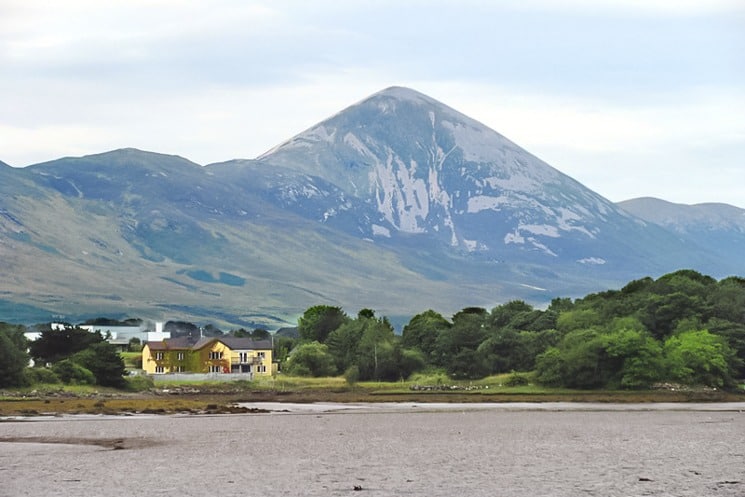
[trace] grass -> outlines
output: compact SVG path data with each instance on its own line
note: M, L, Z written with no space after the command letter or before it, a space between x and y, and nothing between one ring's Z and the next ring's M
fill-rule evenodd
M120 356L122 357L124 364L127 369L142 369L142 352L120 352Z
M152 388L137 392L117 390L88 385L39 385L0 394L0 416L60 413L122 414L129 413L222 413L247 412L234 406L239 402L285 401L289 402L577 402L639 403L654 402L745 402L745 391L730 392L695 389L683 391L657 390L626 391L570 390L544 387L530 383L516 386L507 386L511 374L496 375L478 380L453 380L438 372L413 375L408 381L388 382L366 381L351 385L342 377L307 378L282 375L258 378L253 381L219 382L193 382L181 381L159 382ZM439 386L444 389L412 390L414 385Z

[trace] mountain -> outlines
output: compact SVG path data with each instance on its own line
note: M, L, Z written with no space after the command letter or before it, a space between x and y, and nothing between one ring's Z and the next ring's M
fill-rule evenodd
M647 221L664 227L678 233L687 233L704 230L709 231L724 231L745 233L745 210L731 205L719 203L706 203L691 205L674 203L652 197L644 197L624 201L617 203L620 207L638 217Z
M403 268L390 252L266 203L262 187L255 192L217 179L211 171L180 158L131 149L125 149L79 158L67 158L14 170L14 188L29 187L33 190L2 198L6 216L0 218L0 320L12 321L21 308L24 315L42 322L64 314L66 320L95 316L136 316L161 320L178 318L243 327L292 325L305 308L320 302L361 308L374 301L393 315L404 315L408 306L449 305L448 285L426 279ZM402 303L400 295L412 296Z
M720 264L742 269L743 263L742 254L745 247L745 209L721 203L706 203L693 205L677 204L654 198L645 197L619 202L619 206L639 218L662 227L674 233L689 244L700 246L718 260Z
M292 171L328 181L341 190L319 197L314 188L295 188L293 199L299 212L311 197L320 198L326 218L351 211L361 213L359 206L353 208L351 198L367 207L363 217L356 213L357 225L346 224L350 233L361 233L377 240L416 235L430 247L433 242L459 253L500 264L536 263L552 272L562 269L580 275L584 266L605 266L603 273L623 275L632 264L656 273L692 261L690 252L666 231L644 223L480 123L412 89L393 87L378 93L324 121L267 152L249 165L252 171L238 170L239 162L221 164L215 174L235 181L254 182L255 171ZM662 261L657 252L661 244L667 247L667 257ZM694 262L706 265L707 256L699 254Z
M64 314L68 320L100 316L180 319L231 327L290 326L307 307L318 304L340 305L351 313L368 306L399 323L430 307L446 314L474 305L488 307L516 298L539 304L558 296L576 296L624 284L634 278L690 267L717 277L744 272L740 261L712 251L698 233L685 234L612 203L485 126L431 98L409 89L394 87L379 92L303 132L253 160L236 160L201 166L181 157L127 149L80 157L70 157L18 169L0 166L0 320L42 322ZM736 238L725 249L739 255Z

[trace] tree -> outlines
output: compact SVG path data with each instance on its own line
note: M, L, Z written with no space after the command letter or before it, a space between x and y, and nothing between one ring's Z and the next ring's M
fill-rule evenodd
M284 367L284 365L297 341L296 339L285 336L275 336L273 343L274 346L273 355L274 360L278 362L280 369Z
M453 379L478 379L488 375L489 371L487 367L478 355L477 351L470 348L462 348L451 358L446 365L446 371Z
M733 386L732 373L733 367L738 362L733 351L722 337L715 336L706 330L699 330L681 333L667 339L664 344L665 363L669 374L672 379L688 384L699 384L717 387Z
M392 327L386 318L378 319L360 316L358 320L364 325L364 330L359 342L356 361L360 372L360 379L365 380L369 379L380 380L397 380L399 375L394 355L394 347L395 335Z
M494 332L484 341L478 346L479 359L490 373L503 373L515 370L522 371L524 367L521 360L525 354L524 348L526 344L522 339L521 333L513 329L507 328L503 328Z
M593 309L576 309L564 312L563 312L558 316L556 326L559 331L564 334L574 330L584 329L601 324L603 320L598 312Z
M52 366L52 370L57 377L65 384L95 384L96 380L92 372L76 363L70 359L64 359L59 361Z
M128 345L128 351L131 352L139 352L142 350L143 346L141 340L137 337L133 337L129 340Z
M563 386L566 376L566 362L561 351L558 347L550 347L536 358L536 380L543 385L556 387Z
M737 361L733 375L738 378L745 378L745 324L714 318L707 322L707 328L711 333L724 338L735 353L737 357Z
M306 310L303 316L298 319L298 329L300 337L303 341L317 341L320 343L324 343L329 334L340 326L349 319L342 309L339 307L324 305L317 305Z
M629 328L622 328L604 337L605 342L604 347L609 361L611 370L613 386L619 386L625 388L645 388L662 379L663 375L662 348L659 342L653 338L644 330Z
M492 328L501 328L505 327L513 321L516 316L528 314L534 310L533 307L521 300L514 300L496 307L491 312L489 318L489 323Z
M563 338L559 345L564 363L564 378L563 385L572 388L597 388L605 386L613 370L605 364L605 350L603 336L595 330L588 329L586 330L576 330L569 333Z
M223 331L214 325L210 323L203 327L203 335L207 337L218 337L224 335Z
M104 317L97 317L99 318L88 319L81 324L85 325L106 326L140 326L142 323L142 319L136 318L129 318L122 321L115 319Z
M370 323L371 319L358 319L352 320L348 320L328 335L326 342L329 351L333 358L338 371L343 372L353 365L357 365L358 359L358 351L359 345L366 328Z
M745 325L745 279L736 277L730 277L720 281L716 287L708 293L708 300L711 306L712 316L716 318Z
M254 329L250 336L255 340L267 340L271 339L271 333L265 329L261 328L257 328L255 329Z
M556 346L561 337L558 331L554 329L547 329L540 331L521 331L519 334L519 346L514 352L515 356L513 360L514 371L531 371L535 369L536 357L546 351L549 347Z
M43 330L38 338L30 344L30 354L36 362L44 363L55 363L87 348L93 344L104 340L100 332L92 333L84 329L73 327L54 330L50 328Z
M432 361L437 365L447 368L451 374L460 375L462 366L467 365L468 361L476 360L475 352L486 337L485 320L488 314L484 308L466 308L453 315L453 325L441 331L435 343L435 353ZM474 372L471 365L468 365L468 377L473 377ZM456 356L458 359L458 365L454 365ZM461 354L465 350L469 351Z
M174 338L182 336L200 337L200 330L198 326L192 323L183 321L167 321L164 325L163 331L170 332L172 337Z
M319 377L336 375L336 368L333 358L329 352L327 346L316 341L299 345L293 352L288 361L288 373L294 375Z
M684 319L696 316L701 316L705 301L700 297L678 291L664 295L653 295L647 300L647 304L645 308L642 312L641 320L650 332L658 339L663 339L671 335L679 322Z
M89 370L95 377L97 385L119 388L124 386L124 380L123 376L126 372L124 363L115 346L107 342L103 341L92 345L86 349L73 355L70 360Z
M452 325L442 315L430 309L413 317L407 325L402 329L402 345L407 348L416 349L422 352L429 361L435 352L437 338L443 331L448 329Z
M587 389L604 387L613 379L619 368L619 361L615 361L608 354L606 347L606 336L598 329L577 329L566 334L556 347L550 347L536 359L536 377L539 382L551 386L558 386Z
M394 349L394 359L397 369L398 378L405 379L415 372L420 371L426 367L426 360L423 353L416 349L407 349L402 347L401 343L397 343Z
M23 334L22 327L11 325L4 323L0 323L0 387L9 387L22 386L24 382L24 371L28 364L28 356L26 352L26 340Z

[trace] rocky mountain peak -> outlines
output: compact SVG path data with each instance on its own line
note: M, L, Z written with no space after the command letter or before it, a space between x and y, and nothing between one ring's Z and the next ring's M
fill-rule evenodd
M375 207L386 223L374 227L376 235L387 236L394 232L434 235L451 246L469 252L503 252L506 247L538 251L556 257L555 241L566 234L592 240L609 215L626 216L616 206L558 171L490 128L434 99L408 88L392 87L376 93L288 140L259 158L264 163L296 170L331 181L347 193Z
M371 307L386 315L410 316L428 307L453 312L465 306L483 306L514 299L546 302L554 297L582 294L641 277L688 267L717 276L742 273L743 234L732 230L688 229L684 234L636 217L553 168L488 127L427 96L407 88L391 87L372 95L299 134L255 160L236 160L204 167L177 156L125 149L77 158L70 157L21 169L0 167L0 303L35 305L35 323L58 313L99 313L115 310L161 319L173 313L252 326L258 322L283 323L308 306L326 302L352 309ZM707 216L731 217L725 206L703 206Z

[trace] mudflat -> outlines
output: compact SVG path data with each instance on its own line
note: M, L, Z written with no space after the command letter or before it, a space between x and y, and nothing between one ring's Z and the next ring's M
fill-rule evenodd
M667 405L561 407L536 409L526 406L385 404L335 407L266 405L268 413L220 415L148 415L114 416L88 415L4 419L0 424L0 496L39 495L83 496L224 495L360 495L483 496L628 496L632 495L733 496L745 494L745 415L738 406L690 405L682 409Z

